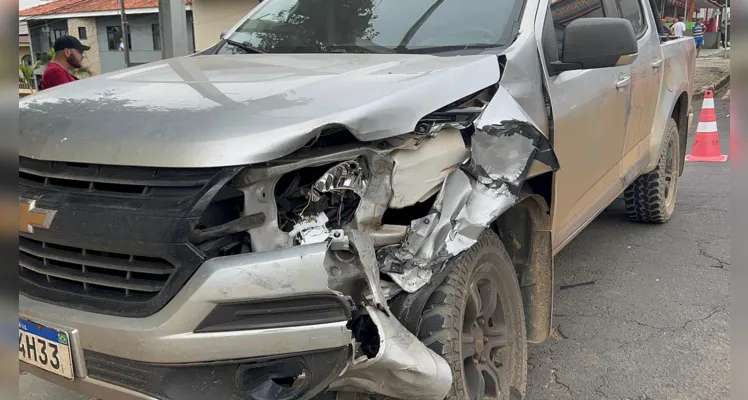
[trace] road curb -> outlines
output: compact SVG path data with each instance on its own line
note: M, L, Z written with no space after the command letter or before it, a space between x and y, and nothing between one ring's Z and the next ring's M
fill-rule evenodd
M719 90L730 81L730 72L728 71L716 82L714 84L710 85L712 90ZM692 97L694 101L695 100L702 100L705 92L705 86L697 90Z

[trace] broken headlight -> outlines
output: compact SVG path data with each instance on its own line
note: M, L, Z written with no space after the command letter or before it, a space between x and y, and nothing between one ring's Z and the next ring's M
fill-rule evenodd
M329 229L340 229L352 221L361 199L366 190L368 180L365 165L365 159L360 159L316 167L304 168L284 175L276 185L275 198L278 211L278 224L280 229L293 235L302 235L312 230L316 231L315 235L322 238ZM298 242L309 242L298 237Z

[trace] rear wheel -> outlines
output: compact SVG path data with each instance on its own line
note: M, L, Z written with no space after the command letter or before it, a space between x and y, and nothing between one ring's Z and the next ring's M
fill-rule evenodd
M671 118L666 125L664 140L657 166L653 171L639 177L625 190L624 195L628 219L636 222L661 224L666 222L672 217L677 199L678 183L680 172L680 163L681 157L677 122Z
M518 400L524 397L527 377L527 353L526 332L522 299L515 269L502 243L494 232L486 230L475 245L450 261L451 272L430 297L423 313L418 337L430 348L447 360L453 370L453 385L447 398L451 400L476 399Z

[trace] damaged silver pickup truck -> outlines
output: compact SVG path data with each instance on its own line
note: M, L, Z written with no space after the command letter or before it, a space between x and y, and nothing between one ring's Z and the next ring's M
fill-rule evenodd
M665 223L673 213L689 124L695 47L692 39L661 39L657 11L647 0L474 1L440 0L266 0L206 51L74 82L23 98L20 104L20 285L19 356L22 370L99 399L287 399L381 397L408 399L521 399L526 394L527 346L550 337L553 296L553 257L608 204L623 194L630 219L648 223Z

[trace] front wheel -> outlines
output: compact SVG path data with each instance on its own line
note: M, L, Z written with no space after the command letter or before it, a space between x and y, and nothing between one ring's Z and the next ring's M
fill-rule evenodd
M454 383L446 399L452 400L485 399L518 400L524 397L527 378L527 347L525 321L521 294L515 269L502 242L494 232L485 230L475 245L450 261L451 271L445 280L430 297L424 309L419 330L419 338L430 348L445 358L452 368Z
M663 145L659 157L658 164L654 170L637 178L624 192L625 203L628 218L636 222L662 224L666 222L672 217L677 199L678 183L680 172L680 165L681 155L678 130L675 120L670 118L666 126Z

